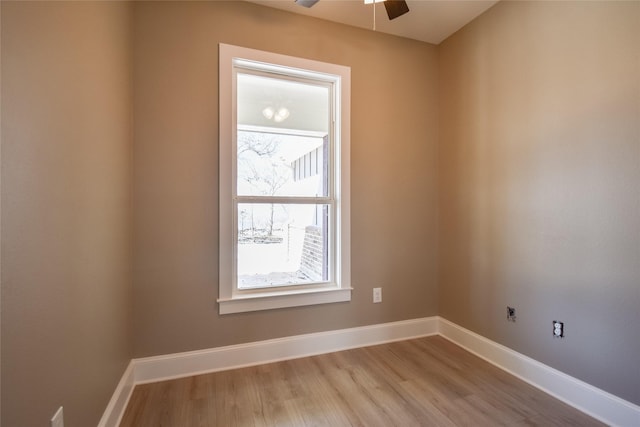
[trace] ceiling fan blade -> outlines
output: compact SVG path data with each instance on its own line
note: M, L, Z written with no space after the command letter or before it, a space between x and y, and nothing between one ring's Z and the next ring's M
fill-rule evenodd
M309 8L316 4L319 0L295 0L295 3L302 6Z
M384 3L389 19L392 20L410 11L405 0L385 0Z

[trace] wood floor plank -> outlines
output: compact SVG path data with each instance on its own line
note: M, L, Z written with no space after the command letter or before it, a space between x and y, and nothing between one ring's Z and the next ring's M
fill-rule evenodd
M121 427L305 426L443 426L603 426L599 422L484 361L441 337L435 336L221 372L136 386L122 420Z

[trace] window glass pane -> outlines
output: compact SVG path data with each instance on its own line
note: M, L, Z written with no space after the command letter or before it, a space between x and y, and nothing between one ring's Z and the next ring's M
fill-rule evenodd
M237 194L241 196L294 196L315 197L327 195L327 149L326 138L289 135L252 131L238 131L237 146Z
M329 281L328 252L328 219L329 206L320 204L242 204L238 204L238 219L237 281L239 289L246 289L296 285L325 282Z
M308 81L303 82L288 79L284 76L280 77L269 77L262 75L249 74L248 72L238 71L237 76L237 126L253 126L327 134L330 129L330 86L324 83Z

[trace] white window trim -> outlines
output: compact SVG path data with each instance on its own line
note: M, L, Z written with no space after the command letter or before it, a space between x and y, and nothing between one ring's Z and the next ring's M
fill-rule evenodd
M339 302L351 301L350 232L350 67L343 66L223 44L219 44L219 51L219 247L219 313L223 314ZM276 64L295 69L303 76L305 70L311 70L333 76L340 76L340 102L335 113L340 116L336 123L336 142L340 154L334 158L334 168L340 172L335 175L336 207L338 211L336 218L336 282L320 286L283 288L273 291L262 289L255 292L239 291L235 288L233 278L236 252L235 245L236 220L233 207L233 188L235 169L233 153L236 144L234 128L237 121L235 108L230 108L235 97L236 83L234 79L234 58L267 64Z

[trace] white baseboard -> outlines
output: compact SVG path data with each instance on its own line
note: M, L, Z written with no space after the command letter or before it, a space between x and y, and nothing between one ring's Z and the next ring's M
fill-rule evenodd
M132 360L119 383L97 427L117 427L121 420L135 385L255 365L367 346L427 336L436 334L438 329L438 317L433 317L375 325L302 335L238 345L152 357L136 359Z
M455 324L443 318L439 318L439 334L461 347L505 371L517 377L585 413L611 426L630 427L640 427L640 407L550 367Z
M612 426L629 427L640 427L640 407L574 378L441 318L432 317L288 337L238 345L137 359L132 360L117 388L98 427L117 427L123 415L134 385L159 381L315 355L438 334L504 370L574 407Z
M223 347L147 358L135 359L135 383L139 384L189 376L291 359L396 341L437 334L438 317L426 318L309 334Z
M112 396L98 425L98 427L118 427L123 416L129 400L133 391L135 385L134 378L134 361L132 360L127 367Z

